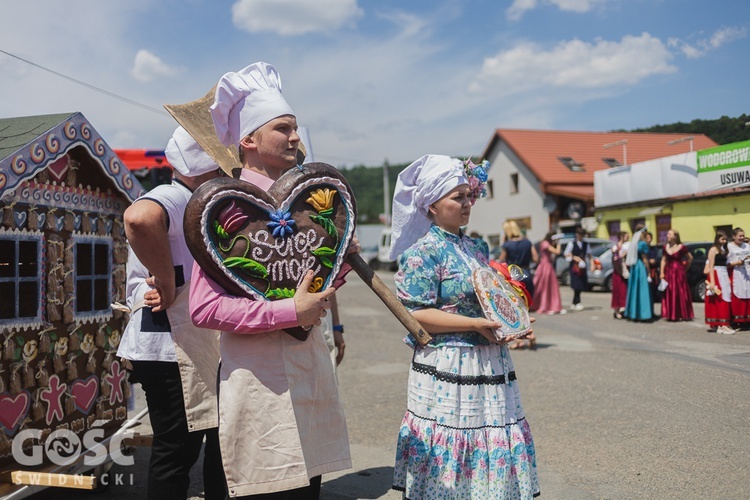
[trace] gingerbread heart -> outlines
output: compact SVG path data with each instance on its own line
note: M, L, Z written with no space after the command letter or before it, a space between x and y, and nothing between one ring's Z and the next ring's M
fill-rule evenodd
M97 375L92 375L85 379L80 379L75 381L71 386L71 394L74 399L74 403L77 410L84 414L88 414L99 393L99 381Z
M322 163L310 163L289 170L273 184L267 192L252 184L232 178L219 178L205 183L196 190L186 208L184 226L187 245L196 261L211 278L231 293L259 300L274 300L293 297L308 270L313 270L315 276L309 291L318 292L329 288L341 269L355 229L356 207L354 196L347 181L335 167ZM307 339L308 332L289 328L289 333L300 339Z
M0 424L7 435L12 436L21 424L29 411L31 400L31 395L27 390L23 390L14 396L7 392L0 393Z

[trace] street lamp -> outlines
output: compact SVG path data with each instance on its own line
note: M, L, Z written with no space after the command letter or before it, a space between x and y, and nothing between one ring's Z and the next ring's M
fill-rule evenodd
M603 145L603 148L606 149L617 146L622 145L623 149L623 166L627 166L627 154L626 145L629 141L627 139L623 139L612 143L610 143Z
M694 136L683 137L685 138L675 139L667 142L668 145L672 145L680 143L686 141L690 141L690 150L692 153L693 149L693 144Z

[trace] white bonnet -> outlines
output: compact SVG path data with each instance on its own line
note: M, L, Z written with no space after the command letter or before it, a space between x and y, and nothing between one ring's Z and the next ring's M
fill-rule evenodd
M183 127L179 126L174 132L167 145L165 151L165 155L169 163L181 174L187 177L194 177L220 169L216 163L201 147Z
M293 111L281 93L282 85L280 76L273 66L264 62L256 62L237 72L230 72L223 75L217 85L214 102L210 111L219 140L227 147L239 145L240 140L274 118L285 115L294 115Z
M425 155L411 164L399 174L394 194L393 207L390 258L395 259L413 244L426 234L432 224L428 216L429 206L442 198L459 185L469 183L461 160L441 155Z

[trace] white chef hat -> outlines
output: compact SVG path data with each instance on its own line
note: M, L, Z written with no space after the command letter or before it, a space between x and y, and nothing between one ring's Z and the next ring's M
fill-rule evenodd
M469 183L461 160L441 155L425 155L411 164L399 174L394 193L390 258L395 259L419 239L426 234L432 224L428 216L429 206L442 198L459 185Z
M282 85L280 76L273 66L264 62L256 62L237 72L229 72L222 76L216 88L215 99L210 111L219 140L227 147L239 145L240 140L274 118L284 115L294 115L293 111L281 93Z
M181 174L187 177L194 177L220 169L216 163L201 147L183 127L179 126L174 132L165 149L165 155L169 163Z

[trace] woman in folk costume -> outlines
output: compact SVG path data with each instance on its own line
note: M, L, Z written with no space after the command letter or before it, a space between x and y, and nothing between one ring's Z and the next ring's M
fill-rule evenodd
M629 239L629 233L621 231L618 236L618 243L612 247L611 251L613 271L611 280L612 286L611 307L613 310L613 315L615 319L622 319L624 314L626 304L628 271L625 265L624 260L627 254L627 243Z
M660 279L667 283L667 287L664 291L662 302L661 317L670 321L692 320L694 316L692 301L692 297L688 283L686 270L690 267L693 257L687 248L683 245L678 231L671 229L667 232L667 243L663 248L661 264Z
M626 257L626 264L629 270L625 316L631 321L653 321L653 306L651 295L649 278L648 247L647 243L641 239L646 227L642 224L638 224L628 249L628 253Z
M472 270L489 264L488 246L483 240L468 237L461 228L468 224L472 203L484 192L485 168L445 156L427 155L414 162L399 175L394 195L391 258L401 258L396 283L399 298L434 339L426 346L418 348L410 337L405 340L415 350L409 375L407 411L398 436L393 488L403 492L406 499L484 499L497 498L528 499L539 494L533 438L522 408L516 375L507 345L496 339L493 330L501 325L485 318L472 284Z
M313 274L309 271L292 298L269 301L258 301L231 295L197 267L191 287L190 308L193 321L198 325L221 330L221 363L219 377L219 434L222 459L230 497L251 496L255 498L314 499L319 498L321 475L351 467L347 430L327 346L319 327L335 287L316 294L308 291ZM260 62L223 76L217 85L215 101L210 110L219 139L226 147L239 147L243 164L240 179L266 190L287 170L297 164L298 135L296 117L281 93L281 78L273 66ZM302 342L281 330L297 326L314 326L307 340ZM359 249L355 239L349 251ZM340 275L335 285L344 283Z
M734 334L735 330L731 328L731 313L730 308L732 297L732 288L727 269L727 235L722 231L717 231L713 245L709 250L704 270L707 275L705 301L705 322L718 333L727 334Z
M731 314L733 323L744 325L750 323L750 245L745 242L745 233L742 228L736 227L732 233L732 242L728 243L727 247L728 251L727 264L731 268L732 292Z

